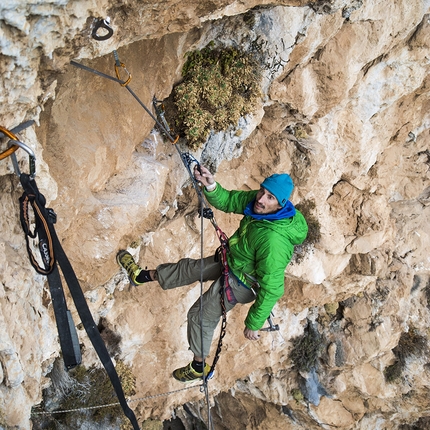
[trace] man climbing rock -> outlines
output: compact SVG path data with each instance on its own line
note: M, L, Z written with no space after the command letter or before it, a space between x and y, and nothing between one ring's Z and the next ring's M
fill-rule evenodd
M231 310L238 303L253 303L244 322L244 337L249 340L257 340L261 329L277 301L284 294L284 271L293 254L294 246L300 244L305 240L308 229L305 219L289 200L294 185L289 174L273 174L262 182L259 190L249 191L228 191L215 181L209 170L202 166L199 170L194 168L194 176L205 188L204 192L209 203L219 210L229 213L244 214L239 227L229 240L229 251L227 255L229 270L229 282L233 296L224 292L225 311ZM222 314L219 291L223 286L222 268L218 256L214 255L203 259L203 281L214 281L202 298L203 305L202 320L203 343L201 338L200 299L195 302L188 312L188 327L187 331L189 346L194 355L194 360L184 367L176 369L173 373L174 378L182 382L190 382L201 378L210 372L210 366L206 363L203 370L203 358L208 356L214 332ZM161 264L154 270L144 270L136 264L131 254L126 251L119 251L117 261L126 271L132 283L138 285L151 281L157 281L164 290L191 284L201 280L201 260L185 258L176 263Z

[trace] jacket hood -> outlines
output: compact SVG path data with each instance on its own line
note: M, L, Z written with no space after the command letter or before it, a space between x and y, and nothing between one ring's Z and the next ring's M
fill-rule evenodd
M306 221L301 212L296 209L289 200L284 208L273 214L260 215L254 213L252 209L253 205L253 201L247 205L244 211L244 215L254 219L258 222L264 223L265 228L268 228L288 240L293 245L299 245L305 240L308 232L308 227Z

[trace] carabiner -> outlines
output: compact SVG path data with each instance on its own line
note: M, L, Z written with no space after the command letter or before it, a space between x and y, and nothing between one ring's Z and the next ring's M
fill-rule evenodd
M196 165L196 166L200 173L201 175L201 167L199 162L192 154L188 153L181 153L182 158L187 164L190 169L194 162Z
M0 154L0 160L1 160L13 154L19 147L17 144L14 144L1 153ZM9 130L1 126L0 127L0 132L1 132L6 136L10 138L11 140L18 141L18 138Z
M121 86L126 87L130 82L132 78L130 72L126 69L125 64L120 61L119 58L118 52L114 49L113 53L115 61L115 73L118 80L121 81L120 84ZM127 72L128 76L129 77L125 80L127 81L122 81L119 74L119 68L121 67Z
M271 317L270 315L267 319L268 323L269 323L269 327L260 329L260 331L265 331L269 332L278 331L280 330L280 328L278 324L273 324Z
M11 145L15 145L25 150L29 155L29 175L30 179L34 179L36 171L36 157L33 150L25 144L15 139L13 144L12 142ZM19 177L21 176L21 172L18 163L15 152L11 154L12 161L16 175Z
M125 87L126 86L129 84L132 78L131 74L130 73L126 68L124 63L120 62L118 66L115 62L115 73L118 80L122 81L121 86ZM127 72L128 76L126 80L124 81L120 78L119 71L119 67L121 67Z
M110 25L110 18L108 17L105 19L100 19L102 18L97 19L95 23L91 34L94 39L100 41L106 40L110 38L113 34L114 31ZM106 29L108 33L101 36L97 34L97 31L101 28Z

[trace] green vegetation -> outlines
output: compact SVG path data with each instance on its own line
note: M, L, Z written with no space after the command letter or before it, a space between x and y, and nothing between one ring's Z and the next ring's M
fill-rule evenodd
M98 324L98 329L103 340L105 344L110 356L116 359L120 354L121 350L120 349L120 343L122 338L121 335L112 330L107 320L102 317Z
M102 405L119 402L109 379L104 369L92 367L88 370L83 366L78 366L75 370L72 376L76 379L75 389L70 392L63 400L59 409L64 410L75 408ZM120 406L109 407L91 410L89 419L96 422L102 422L106 419L112 423L116 422L119 418L120 423L126 420ZM135 394L135 378L131 371L130 367L121 361L118 361L116 367L117 372L122 384L125 396L127 397ZM73 416L65 414L63 419L67 422ZM88 387L88 390L82 390L82 387Z
M428 430L430 427L430 417L420 417L419 419L412 424L401 424L398 429L399 430Z
M163 430L163 423L161 422L162 421L149 419L143 422L141 428L143 430Z
M0 428L6 428L6 420L4 414L4 412L1 408L0 411Z
M296 205L296 209L300 211L303 215L308 225L308 233L306 238L304 242L300 245L295 247L295 251L293 256L292 263L300 263L304 258L306 254L314 245L314 244L318 243L321 237L321 226L318 219L314 214L316 207L315 201L311 200L304 200Z
M337 302L333 302L335 303L328 303L324 304L324 307L327 314L331 317L333 317L337 315L337 312L339 308L339 303Z
M312 245L316 243L320 240L321 236L321 226L318 219L314 214L316 207L315 201L311 200L304 200L295 206L302 213L306 220L308 225L308 234L305 240L304 244L312 244Z
M389 366L384 369L384 375L385 379L388 383L392 383L400 379L401 376L403 371L404 365L404 363L401 363L398 359L394 364Z
M407 332L404 332L400 337L398 345L392 350L396 358L395 363L384 370L384 375L387 382L392 383L399 380L406 366L407 359L413 357L418 357L427 352L427 338L419 334L416 329L412 328Z
M297 403L299 403L304 400L304 396L300 389L296 388L295 388L291 390L291 394L294 399Z
M183 81L174 90L174 104L177 111L175 115L175 125L178 133L185 136L191 149L198 149L207 139L211 130L218 131L225 130L232 125L237 125L240 118L252 112L261 94L260 86L261 72L259 65L252 55L233 47L216 48L214 42L210 42L205 48L187 53L187 58L182 71ZM172 117L167 108L166 110L167 116Z
M130 423L123 413L122 408L118 405L92 409L86 409L95 406L117 403L119 402L105 369L93 367L88 369L81 364L64 375L59 376L64 381L53 381L53 385L57 387L56 394L60 399L57 411L83 408L82 413L61 413L55 414L43 420L37 418L32 420L34 428L78 428L78 420L84 416L86 422L95 422L101 424L108 422L123 430L128 430ZM122 361L118 360L116 364L116 370L120 379L125 396L129 397L135 394L136 379L132 372L131 368Z
M292 340L293 347L289 355L289 357L298 371L304 371L308 372L316 366L318 360L324 349L324 339L317 329L308 324L308 325L303 335Z

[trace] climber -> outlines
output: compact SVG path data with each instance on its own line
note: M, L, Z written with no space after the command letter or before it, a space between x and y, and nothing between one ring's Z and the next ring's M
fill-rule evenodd
M215 181L213 176L207 168L200 166L200 170L194 168L194 177L205 187L204 192L208 202L216 208L228 213L244 214L239 227L229 240L229 251L227 256L229 271L229 281L234 297L224 294L225 310L230 311L236 303L246 304L254 301L245 320L244 335L247 340L257 340L261 329L278 299L282 297L284 290L284 271L292 256L295 245L301 244L306 237L308 229L305 219L289 200L294 185L289 174L273 174L262 182L259 190L249 191L228 191ZM214 332L222 314L219 292L223 285L222 269L217 253L202 260L185 258L176 263L159 264L155 270L144 270L137 265L130 253L121 250L117 256L117 261L126 271L132 284L137 285L156 280L164 290L192 284L200 280L202 271L204 281L214 281L208 290L203 294L202 327L200 321L200 298L195 302L188 312L188 336L189 348L194 354L194 360L184 367L174 370L173 377L182 382L190 382L202 378L210 372L210 366L206 363L203 370L204 357L208 356ZM200 337L203 331L203 343Z

